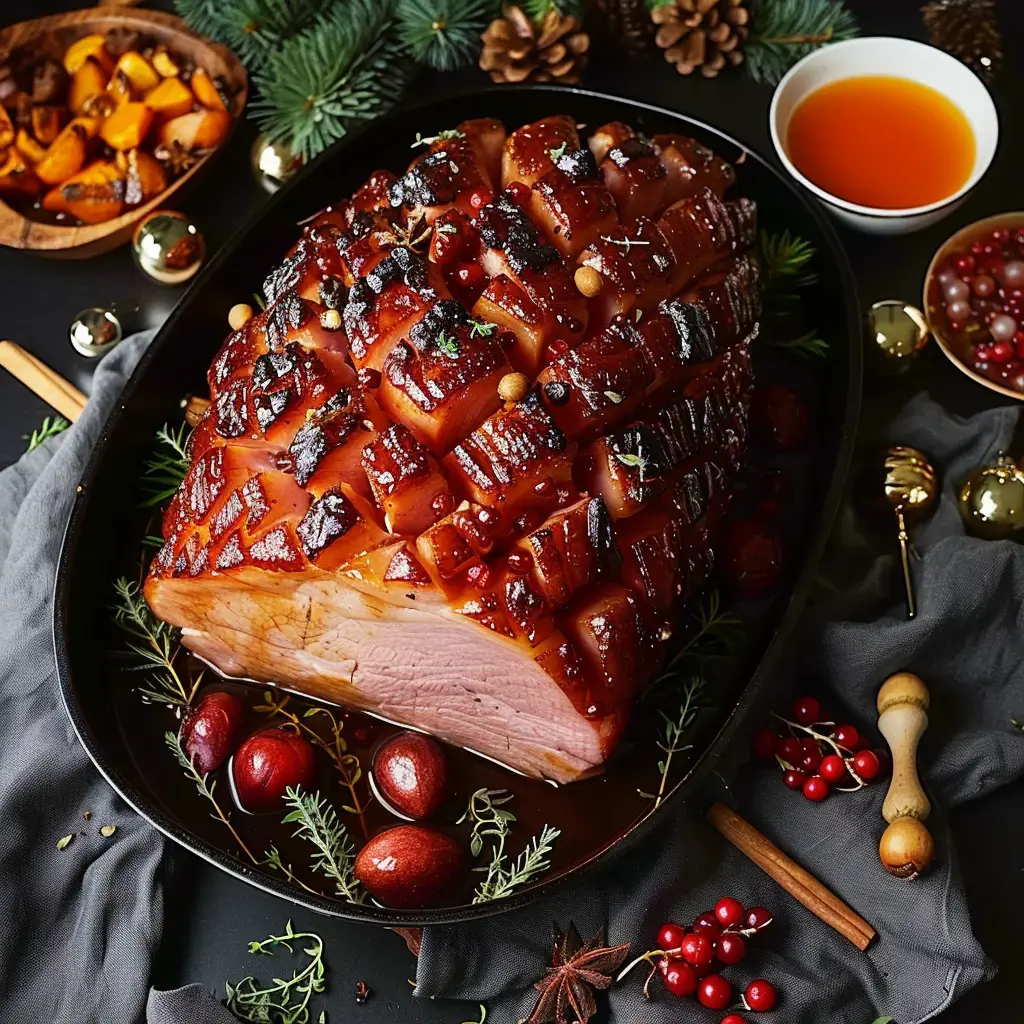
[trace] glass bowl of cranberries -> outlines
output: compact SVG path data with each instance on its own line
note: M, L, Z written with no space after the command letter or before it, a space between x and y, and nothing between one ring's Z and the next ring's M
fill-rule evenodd
M1024 211L996 215L971 224L950 237L936 253L926 274L924 302L929 328L944 352L959 368L980 383L1006 396L1024 400Z

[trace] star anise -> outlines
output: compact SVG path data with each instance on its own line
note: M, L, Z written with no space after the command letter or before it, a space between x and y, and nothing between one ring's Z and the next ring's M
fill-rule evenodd
M554 945L552 966L534 987L541 993L536 1006L524 1024L587 1024L597 1012L595 991L608 989L612 984L616 972L628 955L630 943L608 948L603 928L593 939L583 943L575 926L571 922L565 933L556 925L554 929Z
M177 176L184 173L197 163L199 156L185 148L178 140L174 140L168 145L158 146L154 151L155 157L163 163L171 173Z

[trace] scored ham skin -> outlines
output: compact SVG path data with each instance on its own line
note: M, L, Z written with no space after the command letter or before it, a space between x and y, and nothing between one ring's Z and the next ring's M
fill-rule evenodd
M317 215L264 285L268 308L226 339L208 371L212 402L190 439L191 469L163 515L164 545L153 561L144 591L156 615L181 628L184 644L227 676L279 685L425 731L529 775L564 783L598 772L623 733L636 693L660 667L681 609L702 590L743 447L760 307L759 267L749 255L756 223L752 202L727 198L733 168L695 141L675 134L646 138L620 122L602 126L584 143L572 118L558 115L507 134L499 122L479 118L440 135L401 175L378 170L350 199ZM496 385L514 369L534 381L521 402L502 402ZM573 280L580 265L600 274L601 292L586 299ZM326 310L338 310L341 329L326 328Z

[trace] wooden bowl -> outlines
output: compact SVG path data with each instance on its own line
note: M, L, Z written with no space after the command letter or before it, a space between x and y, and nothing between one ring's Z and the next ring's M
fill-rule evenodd
M953 252L968 248L974 240L1002 228L1018 228L1024 224L1024 210L998 214L971 223L948 238L936 252L929 265L924 279L923 307L929 329L942 351L959 370L978 383L995 392L1018 401L1024 401L1024 394L988 378L978 372L970 365L971 345L966 338L953 332L943 310L942 292L936 276L941 266Z
M0 31L0 52L38 42L42 54L61 58L68 45L76 39L91 33L104 33L111 28L122 27L134 30L195 62L214 77L221 76L234 90L231 131L245 106L249 81L244 67L229 49L190 33L182 20L168 13L106 6L39 18L14 25ZM96 224L75 225L48 223L31 219L0 200L0 244L15 248L38 251L55 257L80 258L94 255L115 248L129 239L136 224L150 212L166 205L174 193L202 170L211 158L226 143L227 138L153 199L115 218Z

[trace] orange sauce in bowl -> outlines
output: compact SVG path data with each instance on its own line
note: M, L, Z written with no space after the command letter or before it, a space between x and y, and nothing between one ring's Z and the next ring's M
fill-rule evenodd
M936 89L905 78L882 75L848 77L821 87L802 100L791 115L785 142L786 153L799 171L815 185L832 195L858 205L884 209L906 209L938 202L956 193L969 179L975 163L975 135L966 117L957 106Z

